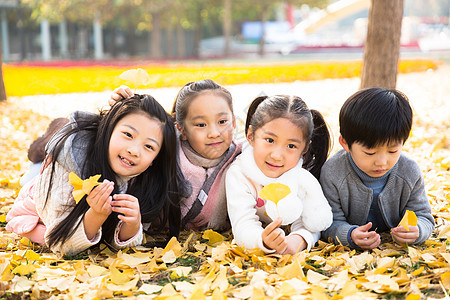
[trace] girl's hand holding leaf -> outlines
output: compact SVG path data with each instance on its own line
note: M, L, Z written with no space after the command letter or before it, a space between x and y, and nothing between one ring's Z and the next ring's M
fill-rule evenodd
M282 253L286 251L287 245L285 238L285 232L280 228L282 222L281 218L277 218L272 222L265 227L262 234L262 240L265 247L269 249L276 250L277 253Z
M98 179L102 176L98 175L92 176L85 180L83 180L76 175L75 173L71 172L69 175L69 182L74 188L72 194L76 203L78 203L84 196L85 195L89 195L89 194L95 186L99 185Z
M112 211L111 203L112 199L111 194L114 188L114 182L109 181L105 179L104 182L92 190L90 194L86 197L87 202L93 211L97 214L102 215L107 217Z

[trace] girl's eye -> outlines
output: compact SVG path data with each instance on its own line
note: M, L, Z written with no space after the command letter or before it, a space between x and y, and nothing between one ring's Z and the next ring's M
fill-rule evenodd
M128 132L123 132L124 135L129 138L132 138L132 135Z
M150 150L154 150L154 147L150 145L145 145L146 148Z
M293 149L297 148L296 145L292 144L289 144L288 147L289 149Z
M220 120L219 123L221 125L225 124L229 121L227 120Z
M200 128L205 127L206 127L206 124L205 123L201 123L194 126L198 127L202 127Z
M271 138L266 138L265 140L269 143L273 143L275 141Z

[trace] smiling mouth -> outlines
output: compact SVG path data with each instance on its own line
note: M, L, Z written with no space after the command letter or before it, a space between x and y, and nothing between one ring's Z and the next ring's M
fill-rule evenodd
M134 166L135 164L131 161L130 161L125 158L121 156L119 156L120 160L124 163L129 166Z
M266 161L266 166L271 169L275 169L273 170L281 168L283 166L279 166L271 164L267 162Z
M222 144L222 142L217 142L208 144L206 145L210 146L218 146Z

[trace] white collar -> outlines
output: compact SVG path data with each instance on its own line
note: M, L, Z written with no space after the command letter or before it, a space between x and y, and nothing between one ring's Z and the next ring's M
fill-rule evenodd
M277 178L271 178L266 176L259 168L256 163L254 159L253 152L253 148L250 144L246 143L243 146L243 150L240 156L240 161L241 169L245 176L258 183L264 186L273 183L278 182L288 184L290 187L295 179L297 182L299 179L303 161L302 157L296 166L283 174Z

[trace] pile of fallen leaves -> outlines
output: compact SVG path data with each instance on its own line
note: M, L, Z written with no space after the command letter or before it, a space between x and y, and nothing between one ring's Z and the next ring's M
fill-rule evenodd
M393 242L389 234L383 235L380 247L371 251L354 250L341 246L321 242L309 252L302 252L294 256L264 255L261 251L242 249L235 244L230 233L221 235L213 231L197 232L184 232L178 241L174 239L163 249L157 248L151 249L141 246L113 253L104 244L75 256L60 258L47 250L32 244L26 239L5 231L5 216L17 195L19 187L17 179L27 167L26 152L28 144L45 130L50 120L10 103L0 103L0 298L23 299L39 299L43 298L66 299L140 298L151 299L346 299L378 298L409 299L439 298L446 297L450 287L450 141L448 137L450 122L448 117L449 103L438 108L448 114L439 121L436 116L428 118L419 116L415 119L414 129L405 150L418 161L424 173L429 198L437 224L435 232L425 244L417 246L399 245Z

